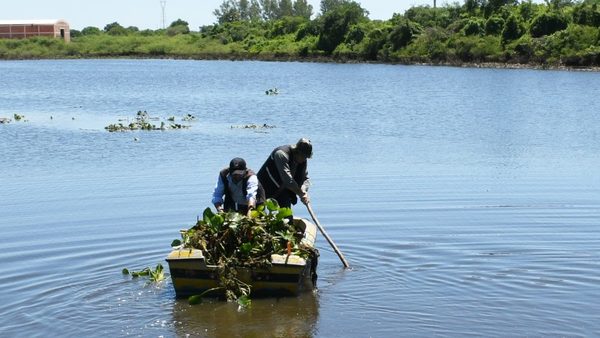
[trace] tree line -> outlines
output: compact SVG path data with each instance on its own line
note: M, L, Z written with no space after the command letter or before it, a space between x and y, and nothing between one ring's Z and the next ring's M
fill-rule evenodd
M165 29L153 30L139 30L135 27L124 27L115 22L107 25L103 28L87 27L80 31L72 30L72 44L38 38L22 41L0 40L0 58L33 57L86 57L109 56L262 59L268 60L294 59L404 63L429 63L452 64L475 63L514 63L544 66L564 66L579 67L600 66L600 0L547 0L543 3L514 0L466 0L461 4L456 2L439 7L413 6L403 13L394 13L389 20L370 20L368 11L353 0L321 0L318 13L304 0L225 0L213 13L216 19L215 24L199 27L197 31L191 30L187 22L179 18Z

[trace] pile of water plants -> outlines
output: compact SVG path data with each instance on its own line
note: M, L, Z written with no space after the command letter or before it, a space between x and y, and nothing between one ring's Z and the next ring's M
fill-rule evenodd
M271 89L267 89L265 92L266 95L278 95L279 93L278 89L276 88L269 88Z
M155 269L150 269L152 268L147 267L139 271L130 271L126 268L123 269L122 272L125 275L131 275L132 278L137 278L143 276L147 277L153 282L161 282L164 278L164 269L161 263L158 263Z
M28 120L26 120L24 115L19 114L15 113L13 116L14 121L18 122L19 121L28 122ZM4 117L0 117L0 124L7 124L12 122L12 119L10 118Z
M232 125L231 127L232 129L236 128L247 129L272 129L276 127L275 125L269 125L265 123L261 124L263 125L252 124L238 125Z
M303 245L301 241L303 234L288 221L292 213L291 208L281 208L274 199L269 199L255 210L248 216L233 212L215 213L209 208L204 210L202 219L199 219L195 225L186 231L181 231L182 239L173 241L172 246L179 246L201 250L208 265L216 265L219 287L207 291L223 293L228 301L237 301L241 305L248 304L251 291L251 286L237 278L237 268L263 268L271 265L271 254L278 254L286 255L293 254L306 258L315 257L319 254L315 248ZM196 295L189 298L190 303L198 302L202 295Z
M123 124L123 122L121 122L110 124L104 128L110 132L117 132L141 130L148 131L160 130L162 131L170 129L185 129L191 126L175 123L174 124L175 118L171 116L166 123L159 118L150 116L146 111L138 111L132 122ZM191 121L195 120L195 116L188 114L181 120L186 121ZM159 126L153 123L154 121L161 122Z

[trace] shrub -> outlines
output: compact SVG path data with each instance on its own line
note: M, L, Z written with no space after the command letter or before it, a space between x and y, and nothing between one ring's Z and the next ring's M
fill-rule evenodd
M288 34L296 32L307 20L301 17L294 17L286 16L281 19L273 21L269 31L269 37L274 37Z
M96 35L101 34L101 30L100 29L96 27L89 26L82 29L81 34L83 36L92 35Z
M300 25L296 34L296 41L298 41L302 40L307 37L312 36L318 36L320 31L317 23L315 19L314 21L312 21L306 22Z
M405 47L420 33L421 29L419 25L408 20L404 20L406 21L400 23L395 27L394 27L389 35L389 40L394 51Z
M345 42L345 43L350 44L357 44L361 42L365 37L365 32L363 28L358 25L353 25L350 29L346 37Z
M533 37L540 37L545 35L549 35L567 28L568 23L567 18L555 12L551 12L549 13L543 13L537 16L533 19L531 23L530 32Z
M502 17L496 16L492 16L486 21L485 26L485 33L489 35L497 35L501 34L505 21Z
M387 34L383 31L379 29L372 30L367 36L367 40L363 48L364 48L362 52L364 53L366 59L371 60L377 60L377 56L379 51L385 43L387 39Z
M469 20L463 28L463 33L467 36L480 36L485 34L485 24L483 20L479 18L474 18Z
M105 26L104 30L107 34L112 35L127 35L128 31L122 26L118 23L116 21Z
M599 11L596 4L590 6L582 3L574 7L572 15L573 19L573 22L578 23L576 24L586 25L594 27L600 27L600 9Z
M501 34L502 38L502 43L506 43L513 40L517 39L523 35L524 31L523 24L519 21L515 15L511 15L505 23Z

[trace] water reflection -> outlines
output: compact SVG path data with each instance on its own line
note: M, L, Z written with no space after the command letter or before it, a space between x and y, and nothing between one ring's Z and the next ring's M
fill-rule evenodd
M236 303L230 303L217 300L208 300L201 304L192 306L188 304L187 299L178 299L173 305L173 319L177 336L226 337L309 337L315 336L319 314L318 291L304 293L296 297L274 298L261 298L252 300L252 307L245 309L240 309Z

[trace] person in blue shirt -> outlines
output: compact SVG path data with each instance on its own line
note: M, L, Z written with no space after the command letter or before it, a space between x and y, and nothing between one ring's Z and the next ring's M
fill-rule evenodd
M235 211L244 214L249 215L252 209L263 203L265 199L264 191L254 172L246 167L246 161L242 158L236 157L230 161L229 167L222 169L219 174L213 194L212 202L218 212L229 211Z

